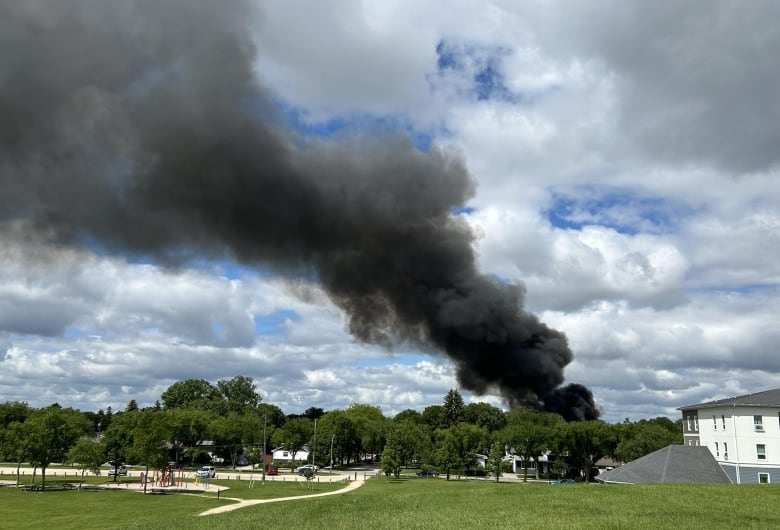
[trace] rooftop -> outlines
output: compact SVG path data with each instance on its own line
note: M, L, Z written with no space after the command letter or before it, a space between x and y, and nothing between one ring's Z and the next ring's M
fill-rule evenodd
M745 406L780 406L780 388L745 395L726 398L687 406L679 407L678 410L699 409L717 407L725 405L732 406L736 405Z
M624 483L628 484L645 483L730 483L729 479L706 446L695 446L670 445L666 447L609 471L604 472L595 477L597 481L608 483Z

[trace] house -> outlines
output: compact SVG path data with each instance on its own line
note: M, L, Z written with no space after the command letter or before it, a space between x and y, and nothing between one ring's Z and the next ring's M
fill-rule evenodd
M730 479L709 451L705 447L693 445L670 445L628 463L600 473L594 479L599 482L623 484L656 483L731 483Z
M682 412L684 445L706 447L733 483L780 483L780 388L761 392L711 401L678 408Z
M288 451L283 445L272 450L273 463L278 465L283 464L288 464L292 463L292 452ZM308 447L305 446L295 453L295 463L300 463L305 464L309 459L309 455L310 455Z

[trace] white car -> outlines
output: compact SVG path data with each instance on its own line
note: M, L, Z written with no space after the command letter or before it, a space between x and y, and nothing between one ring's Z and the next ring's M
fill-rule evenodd
M313 473L319 471L320 467L316 465L310 464L308 464L297 468L297 472L301 475L305 474L306 470L310 469Z
M118 476L122 475L126 476L128 473L126 466L122 465L121 465L116 468L113 468L108 471L108 476L112 476L116 475Z
M196 475L200 478L214 478L216 473L215 472L215 468L212 466L203 466L196 471Z

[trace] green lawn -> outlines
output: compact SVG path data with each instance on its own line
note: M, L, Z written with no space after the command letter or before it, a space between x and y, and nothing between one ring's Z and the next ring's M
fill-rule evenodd
M544 484L533 484L409 479L389 482L384 479L376 479L347 494L305 500L256 505L220 515L197 517L197 513L225 502L216 498L184 495L144 496L135 492L76 492L26 493L10 488L0 488L0 504L3 516L0 528L54 528L58 530L95 528L146 529L207 529L302 528L313 529L358 528L384 529L489 528L668 528L680 529L699 527L736 528L780 528L780 488L772 485L646 485L642 486L592 485L551 486ZM247 481L228 481L232 489L222 495L237 497L283 496L308 493L299 483L274 483L249 489ZM336 485L315 484L315 492L327 491Z

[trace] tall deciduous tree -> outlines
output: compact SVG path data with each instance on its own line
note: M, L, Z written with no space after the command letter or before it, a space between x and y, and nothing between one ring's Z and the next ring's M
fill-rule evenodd
M460 473L465 467L474 463L476 458L476 453L484 451L489 436L485 429L464 423L460 423L448 429L441 429L436 432L436 442L435 461L438 467L445 472L449 481L452 472Z
M23 424L29 445L29 456L32 464L41 469L41 485L44 490L46 470L51 463L64 461L67 452L80 436L88 434L91 429L89 424L82 414L72 409L63 409L57 405L34 411Z
M230 461L233 469L235 469L238 457L244 448L262 439L262 421L255 414L239 414L234 411L225 416L219 416L213 419L208 428L208 432L221 454L226 455Z
M568 452L568 461L570 465L579 471L586 482L590 482L593 466L597 460L613 453L617 443L617 439L613 427L599 420L566 422L559 426L557 430L558 445L561 453Z
M168 409L198 408L205 409L212 408L215 402L219 402L221 399L220 391L213 385L204 379L186 379L188 380L177 381L162 393L161 397L163 404L163 408Z
M475 403L470 403L465 406L463 410L463 421L484 428L491 433L502 429L506 424L506 414L499 408L484 402L479 402Z
M380 407L364 404L352 404L346 409L345 414L354 426L357 444L357 450L364 459L367 455L378 453L385 444L386 434L389 425L389 421L382 413Z
M256 408L261 401L261 397L256 388L252 377L238 375L230 379L222 379L217 382L217 388L221 395L224 407L230 412L243 412L247 408L252 409Z
M509 463L504 460L505 453L502 444L499 442L494 442L492 445L485 464L486 471L495 477L497 483L499 482L501 475L509 468Z
M81 437L70 449L67 454L67 461L72 464L78 465L81 470L81 477L80 486L84 479L84 475L87 470L99 475L101 465L104 458L103 449L100 442L91 437Z
M116 482L118 475L116 472L119 466L129 461L129 453L134 441L135 429L141 412L137 410L115 415L109 427L105 430L101 439L101 443L105 459L107 460L114 469L114 481Z
M508 416L508 425L497 434L497 439L505 444L513 454L519 456L523 464L523 481L527 481L529 462L533 459L537 461L536 471L537 479L539 470L538 463L538 457L545 451L552 447L558 427L563 423L563 418L555 414L540 412L528 409L519 408L512 411Z

